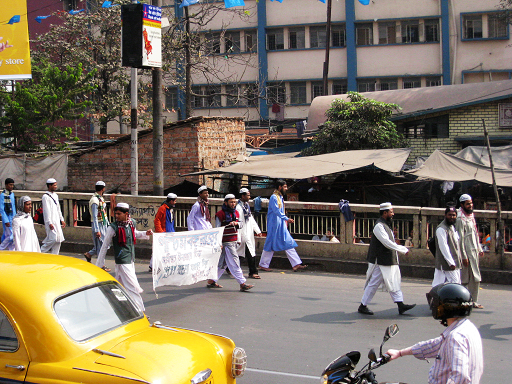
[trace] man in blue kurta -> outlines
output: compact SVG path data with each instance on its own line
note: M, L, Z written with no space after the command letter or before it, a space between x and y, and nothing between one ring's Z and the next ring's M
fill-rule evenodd
M294 248L298 245L291 236L287 227L288 223L293 223L294 219L289 219L285 214L284 199L283 195L287 192L287 183L283 180L278 180L276 184L276 188L269 202L267 216L267 235L260 261L259 266L261 270L269 272L272 270L269 267L274 251L285 251L294 271L297 271L306 268L302 263L301 259Z
M13 250L14 248L12 229L11 225L13 218L16 213L16 206L14 193L12 192L14 188L14 180L11 178L7 178L5 181L5 189L0 195L0 213L2 221L3 227L3 233L2 233L0 249L5 250ZM7 241L3 242L5 241L7 237Z

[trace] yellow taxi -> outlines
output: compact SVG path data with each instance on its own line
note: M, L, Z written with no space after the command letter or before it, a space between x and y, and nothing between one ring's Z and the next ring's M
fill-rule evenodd
M121 285L109 274L94 265L72 257L35 253L0 251L0 382L17 383L90 383L216 384L235 383L237 378L243 375L246 365L246 355L243 349L236 347L233 341L226 337L153 323L152 326L143 313L139 311Z

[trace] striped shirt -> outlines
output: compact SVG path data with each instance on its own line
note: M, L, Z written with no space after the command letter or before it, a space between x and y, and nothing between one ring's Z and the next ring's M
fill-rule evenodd
M472 322L466 318L461 318L453 322L439 337L426 341L419 342L412 347L413 354L417 359L435 358L434 363L429 372L428 384L478 384L483 372L483 353L481 337L478 330Z

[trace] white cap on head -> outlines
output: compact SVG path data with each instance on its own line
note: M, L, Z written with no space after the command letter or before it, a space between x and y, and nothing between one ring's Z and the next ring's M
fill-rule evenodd
M384 203L380 204L380 210L389 210L393 208L391 203L389 202Z
M248 188L241 188L239 192L241 194L249 193L250 192Z
M46 184L53 184L57 182L57 180L53 178L49 178L48 180L47 178Z
M105 182L101 181L97 181L96 184L96 186L106 186Z
M467 201L472 200L472 197L468 194L464 194L460 196L459 201L462 202L463 202Z
M233 194L227 194L224 199L224 200L235 199L235 195Z
M204 186L199 187L198 190L198 194L205 190L207 190L207 187L203 185Z
M167 196L168 199L177 199L178 196L177 195L173 193L169 193Z
M122 208L129 209L129 205L126 203L124 203L120 202L122 203L117 203L116 207Z

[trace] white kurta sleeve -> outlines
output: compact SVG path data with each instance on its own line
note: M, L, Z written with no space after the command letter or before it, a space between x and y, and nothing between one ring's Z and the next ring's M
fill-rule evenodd
M99 251L97 260L105 260L105 256L108 249L111 246L113 237L115 236L115 231L110 225L107 229L100 251ZM96 264L97 266L102 267L104 266Z
M51 197L47 194L45 193L42 197L42 204L44 220L45 224L52 224L51 220L52 216L51 214L52 210L52 206L49 204L54 204Z
M149 237L146 233L146 231L141 231L135 230L135 238L138 239L150 239L150 235Z
M15 221L13 218L12 225L13 238L14 246L14 250L19 251L23 250L22 247L21 236L21 232L20 219L17 218Z
M410 250L404 246L398 245L394 240L394 238L390 239L384 227L381 223L377 223L373 229L373 233L380 242L387 248L404 254L408 252Z
M251 214L250 221L253 230L256 234L260 234L261 232L261 231L256 221L252 215Z
M58 197L57 195L56 201L57 203L56 208L58 212L60 219L61 222L64 222L64 218L63 217L62 212L59 201Z
M439 248L448 265L455 265L454 260L451 254L448 244L446 231L442 228L437 228L436 233L437 242L439 246Z

